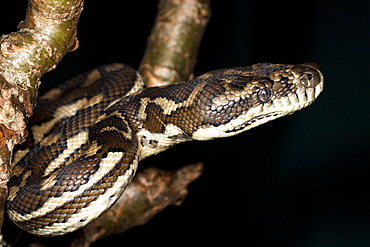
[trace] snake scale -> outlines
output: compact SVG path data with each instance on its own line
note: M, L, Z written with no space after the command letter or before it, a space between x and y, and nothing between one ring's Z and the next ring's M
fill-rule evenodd
M137 71L125 65L119 64L105 65L74 77L40 97L33 116L30 120L30 138L34 142L33 147L13 168L7 204L8 215L17 226L33 234L43 236L54 236L73 231L84 226L105 212L122 194L134 175L139 161L151 155L156 154L178 143L193 140L209 140L215 138L232 136L277 118L290 114L311 104L318 96L323 88L323 75L315 64L307 63L294 65L261 63L250 66L211 71L191 80L162 87L154 87L143 89L143 82Z

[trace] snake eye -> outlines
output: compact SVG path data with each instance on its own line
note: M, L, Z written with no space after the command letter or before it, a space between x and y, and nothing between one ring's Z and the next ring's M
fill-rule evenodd
M257 93L257 98L260 103L265 103L269 101L270 101L270 100L272 96L272 91L269 89L265 88L261 88Z

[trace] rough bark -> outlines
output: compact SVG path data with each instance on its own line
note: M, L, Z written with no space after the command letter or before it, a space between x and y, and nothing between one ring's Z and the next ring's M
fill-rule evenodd
M7 194L6 184L10 176L10 167L12 152L15 145L23 141L27 137L26 120L32 114L35 103L40 82L40 77L45 73L56 67L56 66L66 53L77 48L78 44L76 36L77 23L82 10L83 0L30 0L28 4L25 20L19 24L17 32L12 33L2 36L0 40L0 158L0 200L3 204ZM0 224L3 222L1 217Z

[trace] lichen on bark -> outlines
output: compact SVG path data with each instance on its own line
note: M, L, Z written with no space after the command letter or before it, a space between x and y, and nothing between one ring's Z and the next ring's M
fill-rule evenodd
M2 36L0 40L0 188L0 199L3 203L6 198L6 184L10 177L10 168L11 158L14 146L22 142L27 137L26 119L32 114L37 96L37 91L40 85L40 77L45 73L56 67L66 53L76 48L78 43L76 37L78 20L82 10L83 0L29 0L25 20L19 24L18 31ZM1 217L0 224L3 222Z

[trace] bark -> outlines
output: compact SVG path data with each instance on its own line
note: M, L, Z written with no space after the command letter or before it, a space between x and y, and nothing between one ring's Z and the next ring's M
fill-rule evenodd
M77 23L82 10L83 0L30 0L28 4L25 20L19 24L18 31L1 37L0 42L0 160L0 200L3 204L7 194L6 184L10 176L10 169L11 157L14 146L24 140L27 136L26 119L32 114L36 99L41 76L55 67L66 53L77 48L78 44L76 36ZM0 224L3 222L1 217Z
M192 76L201 39L203 36L204 30L210 17L210 3L206 0L186 0L170 1L166 0L159 3L159 9L154 26L148 40L147 46L140 66L139 71L143 76L144 80L149 87L169 84L175 82L188 80Z

